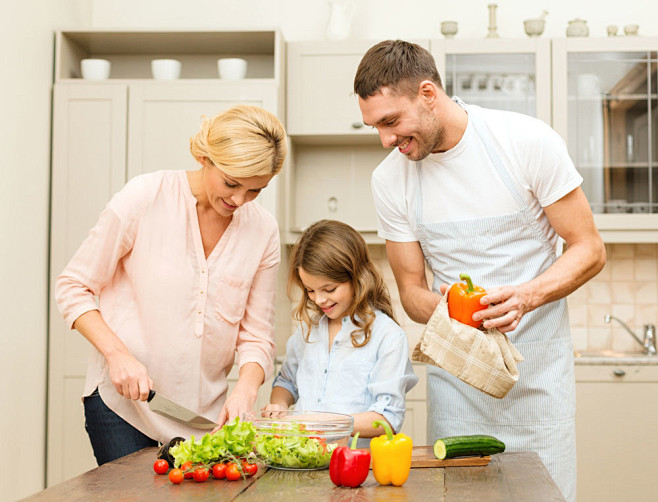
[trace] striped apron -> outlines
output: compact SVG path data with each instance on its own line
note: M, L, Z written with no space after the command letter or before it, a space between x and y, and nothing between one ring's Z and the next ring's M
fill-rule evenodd
M544 305L525 315L516 329L506 334L525 358L519 365L520 376L518 382L504 399L496 399L479 391L437 367L427 365L428 399L428 439L431 444L440 437L470 434L491 434L505 442L508 451L532 451L538 454L568 501L576 500L575 412L575 388L573 350L565 299ZM492 136L477 112L472 112L469 117L495 168L519 208L516 212L500 216L436 223L424 223L423 216L421 162L417 162L416 215L419 239L425 258L434 275L432 290L438 293L440 284L457 282L460 273L467 273L479 284L485 287L519 284L534 279L557 260L555 251L516 188L505 165L504 156L497 153Z

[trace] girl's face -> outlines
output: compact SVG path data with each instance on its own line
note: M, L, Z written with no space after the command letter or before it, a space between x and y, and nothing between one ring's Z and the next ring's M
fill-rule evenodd
M235 210L245 203L255 199L268 184L273 175L255 176L243 178L239 178L231 176L225 173L208 161L208 165L204 166L203 176L207 199L209 203L216 212L222 216L231 216Z
M351 282L336 282L324 277L309 274L300 267L298 271L301 280L305 288L310 299L321 308L327 317L331 319L341 319L347 315L353 305L354 299L354 289Z

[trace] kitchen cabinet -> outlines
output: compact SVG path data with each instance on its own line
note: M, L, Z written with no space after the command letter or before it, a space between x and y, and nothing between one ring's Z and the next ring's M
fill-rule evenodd
M263 107L283 118L285 114L283 103L285 84L283 40L278 30L215 32L146 32L97 30L60 32L56 34L55 77L53 88L52 177L50 283L48 427L47 485L51 485L91 468L96 464L85 432L81 396L84 384L89 343L76 332L69 332L59 314L52 293L55 279L81 243L109 199L133 176L162 169L197 169L198 165L189 152L189 138L198 132L202 115L211 116L239 103L247 103ZM182 62L182 78L174 81L155 81L150 78L150 60L158 57L174 57ZM240 81L222 81L217 76L217 59L229 55L242 57L248 60L247 78ZM93 82L79 78L80 59L94 57L109 59L112 67L109 80ZM277 216L279 194L276 179L258 200Z
M550 125L551 121L550 40L537 38L517 39L477 39L451 39L431 41L431 49L445 89L448 95L461 97L466 103L491 108L518 112L539 118Z
M337 219L349 224L361 232L368 243L382 244L383 240L376 236L377 221L370 189L370 174L389 152L383 149L376 130L363 124L357 97L353 91L353 81L359 63L364 53L378 41L352 40L348 41L309 41L288 43L287 105L288 129L292 146L290 153L290 169L285 178L286 207L282 228L285 242L292 245L307 226L321 219ZM430 41L415 41L428 49Z
M400 432L406 434L411 437L415 445L427 445L427 393L426 364L422 363L413 363L413 369L415 374L419 380L416 385L406 396L406 409L404 422Z
M658 436L655 430L655 420L658 415L658 364L648 365L620 365L612 363L597 365L576 365L576 434L578 485L578 501L583 502L595 501L599 502L629 500L638 502L658 500L658 486L655 482L655 475L658 470L658 460L655 453L658 449Z
M658 86L656 69L658 62L658 39L646 37L611 38L602 39L569 38L553 40L553 126L567 142L569 152L584 180L583 187L594 213L597 225L605 242L658 242Z

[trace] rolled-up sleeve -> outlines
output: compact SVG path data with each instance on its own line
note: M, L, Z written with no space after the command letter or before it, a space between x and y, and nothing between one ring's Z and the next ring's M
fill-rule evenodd
M304 343L300 328L296 333L288 339L286 346L286 359L280 371L276 377L272 385L274 387L283 387L291 393L296 403L299 398L299 394L297 384L297 372L299 365L301 355L300 351L302 342Z
M264 371L266 380L273 371L273 363L276 352L274 333L277 277L280 260L280 241L277 227L272 234L258 270L255 275L249 293L244 316L241 321L236 344L239 368L249 362L258 363Z
M102 288L111 281L115 273L118 262L132 247L132 240L124 222L112 208L107 206L101 214L98 221L68 264L57 279L55 285L55 296L58 308L63 316L68 327L71 328L76 319L86 312L98 309L94 296L99 294Z
M405 394L414 387L418 381L408 356L408 342L404 332L400 331L388 335L380 346L375 365L372 372L368 388L375 400L368 410L384 415L395 431L399 431L404 419L406 404Z

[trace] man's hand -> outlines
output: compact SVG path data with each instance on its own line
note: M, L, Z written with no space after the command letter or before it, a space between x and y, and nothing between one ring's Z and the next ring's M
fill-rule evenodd
M505 333L510 332L517 328L522 318L525 314L533 309L530 295L525 291L528 289L521 286L506 286L488 289L486 295L481 298L481 304L489 304L488 308L477 312L473 314L473 319L477 321L482 319L484 329L497 328L500 332Z

